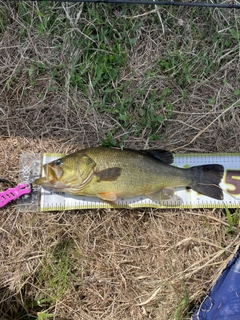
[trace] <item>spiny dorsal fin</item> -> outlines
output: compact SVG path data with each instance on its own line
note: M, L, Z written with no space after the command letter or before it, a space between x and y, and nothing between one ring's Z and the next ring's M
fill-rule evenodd
M124 150L140 154L147 156L152 159L154 159L159 161L163 163L168 165L173 163L174 159L173 155L170 151L161 149L143 150L137 150L129 148L125 148L122 150ZM119 149L121 148L115 147L111 147L114 149Z
M174 160L173 155L170 151L158 149L153 149L155 150L141 150L136 152L138 152L160 161L165 164L172 164Z

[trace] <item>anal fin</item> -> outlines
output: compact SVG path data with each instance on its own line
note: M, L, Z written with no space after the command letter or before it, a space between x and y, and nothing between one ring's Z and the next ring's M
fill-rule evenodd
M173 199L174 195L174 189L172 188L163 188L163 189L157 192L149 194L146 194L146 198L147 197L153 201L159 201L157 202L164 200L168 200Z

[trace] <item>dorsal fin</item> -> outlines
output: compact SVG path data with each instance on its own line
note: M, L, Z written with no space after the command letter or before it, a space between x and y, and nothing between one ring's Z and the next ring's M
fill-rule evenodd
M129 151L137 153L144 155L168 165L172 164L174 162L174 158L172 152L167 150L159 149L141 150L137 150L129 148L124 148L123 150ZM112 148L114 149L118 149L120 148L114 147Z
M158 149L153 149L155 150L140 150L136 151L142 154L143 154L160 161L163 163L168 165L173 163L174 160L173 155L170 151Z

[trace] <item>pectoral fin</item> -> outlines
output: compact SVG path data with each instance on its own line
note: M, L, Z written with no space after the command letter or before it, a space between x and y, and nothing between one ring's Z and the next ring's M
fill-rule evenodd
M98 182L105 181L113 181L117 180L117 179L121 174L122 168L118 167L112 167L114 168L110 168L102 170L98 172L96 172L96 176L98 177Z
M113 192L100 192L102 193L98 193L97 196L103 200L106 201L113 202L117 200L117 197L115 193Z

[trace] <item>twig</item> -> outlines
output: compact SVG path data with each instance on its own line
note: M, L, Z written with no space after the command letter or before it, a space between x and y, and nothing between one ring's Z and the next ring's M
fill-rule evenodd
M201 131L188 143L182 146L172 149L171 152L184 148L187 146L189 146L191 144L202 134L214 123L224 114L228 112L231 108L236 107L237 107L240 102L240 99L238 100L226 109L218 116L207 126Z

